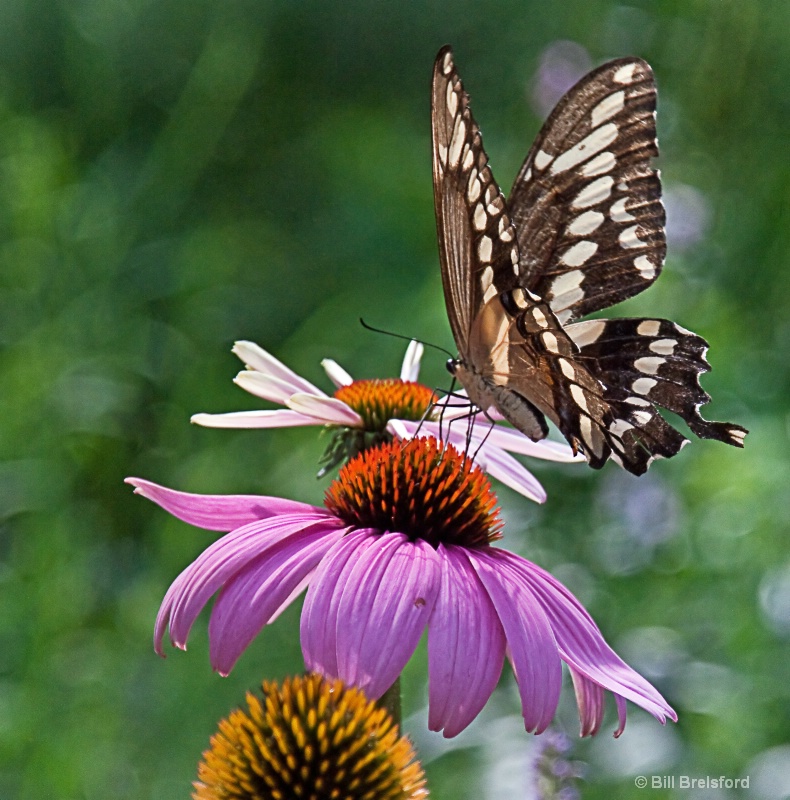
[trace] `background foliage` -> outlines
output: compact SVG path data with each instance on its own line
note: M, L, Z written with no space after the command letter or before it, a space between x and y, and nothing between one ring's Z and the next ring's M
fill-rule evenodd
M790 797L788 474L788 406L790 169L786 152L790 117L790 4L775 2L460 0L420 3L158 0L7 0L0 8L0 379L4 410L0 442L0 798L187 798L197 761L218 718L240 702L246 687L301 669L296 607L265 631L227 680L209 671L204 619L196 628L189 653L158 660L149 646L153 619L168 582L214 537L176 522L122 484L133 473L190 491L271 493L319 503L325 483L314 480L314 466L323 446L312 430L236 432L199 429L187 423L191 413L258 407L230 382L239 365L229 351L234 339L252 338L327 389L318 361L331 355L359 377L397 374L403 343L361 331L356 318L450 346L439 280L430 176L428 80L435 52L452 42L499 181L507 188L536 132L555 81L612 57L636 53L653 63L660 89L659 131L670 218L670 255L661 280L622 311L669 316L711 341L711 418L737 421L752 429L745 451L697 441L638 481L620 471L534 465L550 496L542 509L501 490L509 521L506 545L550 568L582 598L616 648L660 687L681 715L665 729L633 707L626 734L614 743L613 707L599 738L575 744L572 757L587 763L584 797L632 796L634 774L751 776L751 797ZM424 733L425 657L419 652L405 675L406 710L436 798L523 797L533 738L520 731L510 672L479 723L450 745ZM445 385L442 358L428 355L424 382ZM559 725L575 736L575 713L568 688ZM650 798L689 796L655 789Z

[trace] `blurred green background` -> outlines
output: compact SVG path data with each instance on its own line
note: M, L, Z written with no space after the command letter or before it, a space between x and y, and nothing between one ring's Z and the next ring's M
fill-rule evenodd
M235 338L255 340L327 390L319 360L332 356L358 377L397 375L404 343L360 330L358 319L451 347L440 285L430 176L429 83L434 53L451 42L499 181L507 190L547 109L572 79L607 58L633 54L649 59L657 74L662 171L669 213L669 257L663 276L650 290L614 312L669 316L711 341L710 418L741 422L752 430L745 451L699 440L637 480L619 470L534 464L550 498L541 508L501 489L509 524L504 544L554 571L585 603L616 650L659 686L681 716L665 728L632 706L625 735L615 743L613 700L600 736L575 744L570 757L587 763L583 797L634 796L634 775L750 776L750 797L790 797L790 555L788 551L788 406L790 170L790 4L783 2L611 2L607 0L347 3L184 0L6 0L0 7L0 380L4 411L0 438L0 799L188 798L198 759L217 723L259 680L301 670L297 603L256 641L227 680L210 671L203 614L188 651L158 660L149 643L157 607L172 578L215 537L172 519L121 482L136 474L188 491L269 493L319 503L326 484L313 476L323 446L314 429L236 432L191 427L190 414L258 408L259 403L230 382L240 364L229 352ZM434 798L529 798L526 774L535 740L513 723L518 707L509 670L479 723L450 745L424 733L425 657L420 650L404 677L407 726L421 746ZM442 356L429 352L422 375L428 385L447 385ZM577 735L572 689L566 686L557 726ZM647 790L651 797L734 797L737 793Z

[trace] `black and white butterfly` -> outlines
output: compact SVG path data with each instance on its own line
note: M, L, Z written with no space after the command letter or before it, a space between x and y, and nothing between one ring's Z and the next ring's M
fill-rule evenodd
M534 441L547 436L546 416L555 423L574 449L583 453L592 467L599 468L610 458L634 474L643 474L655 457L673 457L689 441L663 419L657 405L681 416L696 435L742 447L746 430L738 425L704 421L698 408L710 399L699 383L699 375L710 368L705 359L707 343L700 337L665 319L574 320L637 294L653 282L661 270L666 250L660 180L649 159L657 154L655 123L656 89L650 65L636 57L613 60L586 75L560 100L536 139L506 200L493 176L449 46L440 50L434 66L432 97L433 182L443 285L448 314L460 357L447 365L482 411L494 408Z

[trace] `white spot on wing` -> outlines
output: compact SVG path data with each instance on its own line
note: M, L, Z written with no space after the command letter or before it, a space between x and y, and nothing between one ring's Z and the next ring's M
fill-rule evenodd
M493 269L489 264L483 271L481 275L481 287L485 293L493 284L494 273Z
M587 211L576 217L570 224L567 229L567 233L574 236L584 236L589 234L596 230L603 222L605 218L602 213L595 211Z
M626 398L624 402L632 405L641 406L652 406L651 402L643 398L631 396L631 397Z
M639 336L657 336L660 330L660 321L656 320L643 320L637 327L636 331Z
M650 280L654 278L656 273L656 268L646 255L641 255L634 259L634 266L637 268L641 275L646 280Z
M632 389L636 394L644 395L648 394L657 383L655 379L643 377L640 377L633 382Z
M492 245L493 243L491 238L487 236L482 236L478 245L478 254L481 261L486 263L490 262L492 253Z
M566 331L578 348L582 348L597 341L606 328L606 320L589 320L568 326Z
M532 172L531 168L532 167L528 168L524 175L523 180L525 182L527 182L531 180L532 176Z
M481 231L485 229L487 225L488 219L485 209L482 203L478 203L474 209L473 218L473 223L476 230Z
M634 365L637 370L645 374L655 375L662 364L665 364L665 359L660 357L645 356L635 360Z
M621 437L627 431L633 429L634 426L626 420L617 418L611 423L609 427L610 432L616 436Z
M537 169L543 170L552 160L552 156L542 150L538 150L533 162Z
M466 130L466 123L462 117L457 117L450 145L448 157L450 166L454 168L458 166L462 149L465 142Z
M547 327L548 321L545 315L540 308L536 307L532 309L532 317L536 324L540 327Z
M484 293L483 297L483 301L487 303L498 294L496 288L493 284L488 286Z
M661 355L673 355L674 349L677 345L677 341L673 339L661 339L653 342L648 346L651 351Z
M456 114L458 106L458 98L451 82L448 82L447 89L447 110L453 118Z
M630 249L644 246L645 242L639 239L637 232L637 226L633 225L621 231L618 238L621 246L626 249Z
M580 270L575 270L561 274L551 283L551 291L554 297L564 294L579 287L584 278L584 273Z
M581 387L576 384L570 384L570 392L573 399L576 403L584 412L589 413L585 394Z
M614 73L613 78L614 82L621 84L627 84L632 82L636 65L634 62L621 67Z
M613 153L609 151L605 151L586 163L581 168L581 174L587 177L604 174L612 170L616 163L616 159Z
M617 114L623 109L625 101L625 92L621 90L606 97L595 106L591 113L591 119L592 127L596 127L601 123Z
M618 134L618 127L613 123L609 123L594 130L574 146L557 157L550 170L551 174L556 174L575 166L601 151L615 140Z
M622 197L613 203L610 209L610 216L613 221L620 223L629 222L635 220L635 217L626 211L626 204L629 197Z
M574 267L581 266L593 256L598 249L598 244L591 241L585 240L576 243L564 252L560 258L560 262L565 265Z
M570 379L574 379L575 375L575 371L572 365L568 360L563 358L559 358L558 360L562 372L565 377Z
M444 57L442 67L443 74L448 75L452 70L453 66L453 62L451 53L447 52Z
M559 353L559 348L558 341L556 337L553 333L549 331L542 332L542 339L543 343L547 350L555 354Z
M481 194L482 186L475 170L471 171L467 191L467 198L470 203L475 202Z
M576 197L571 204L573 209L578 209L585 208L596 205L605 200L610 196L614 182L612 176L603 176L586 186Z

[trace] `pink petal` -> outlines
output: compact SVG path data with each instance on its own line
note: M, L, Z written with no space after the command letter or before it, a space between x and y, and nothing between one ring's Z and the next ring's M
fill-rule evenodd
M316 516L288 515L273 519L256 522L238 529L216 541L179 575L168 590L160 608L155 625L154 644L157 653L162 654L161 644L165 631L169 623L171 639L175 646L185 648L189 633L196 618L211 596L249 562L258 560L279 543L303 531L324 535L331 539L336 535L341 523L330 518L316 521Z
M591 617L570 591L544 570L520 557L505 551L497 551L516 569L520 571L543 607L551 623L562 658L571 667L587 679L639 705L664 724L666 717L676 721L678 716L655 688L621 659L606 642Z
M546 615L520 574L509 562L500 556L506 552L492 547L466 551L467 556L480 578L494 605L505 632L509 655L518 684L526 731L540 733L548 727L556 711L562 682L561 662L554 637Z
M124 480L135 488L135 492L156 503L173 515L189 524L209 530L230 531L252 522L284 514L301 514L315 518L325 518L330 516L326 510L303 503L269 496L247 495L203 495L176 491L143 479L131 477Z
M415 340L411 340L406 351L401 369L400 376L401 380L411 382L417 381L419 376L420 364L424 349L423 344Z
M309 588L302 616L302 647L308 669L341 678L344 682L362 689L373 699L380 697L397 678L416 647L433 608L440 581L439 560L433 548L423 541L411 542L403 534L389 533L381 535L359 530L339 541L321 563Z
M200 413L193 415L190 421L201 426L214 428L251 429L276 428L323 424L322 422L289 409L247 411L216 414Z
M336 678L338 675L335 620L341 592L333 590L335 578L342 570L358 561L371 534L368 530L352 530L327 553L311 583L304 603L300 623L300 638L306 669ZM318 588L322 578L327 583Z
M281 380L270 375L255 371L243 371L238 373L234 379L234 383L246 391L258 397L278 404L285 405L288 399L297 391L292 383ZM315 396L325 396L318 389Z
M500 425L494 425L486 441L486 446L494 446L507 451L521 454L536 458L558 462L586 463L584 456L580 454L574 455L571 447L566 443L545 439L535 442L518 430Z
M594 735L599 730L604 714L604 691L599 685L589 680L569 666L570 672L574 687L580 719L580 736Z
M270 622L295 596L297 590L304 588L305 582L330 547L343 534L342 530L333 531L327 535L326 529L313 527L284 539L239 569L225 584L212 610L209 627L210 650L212 667L224 676L228 675L242 653L266 624Z
M323 359L321 364L330 380L337 388L353 383L353 377L335 361L331 359Z
M288 399L287 404L291 409L325 423L344 425L352 427L363 427L363 422L361 417L343 401L333 398L324 398L306 394L294 394Z
M265 375L275 378L291 387L289 393L304 392L321 396L323 392L308 381L300 376L280 361L255 343L247 341L237 341L232 350L248 367Z
M545 490L532 473L510 454L496 447L490 446L486 443L476 452L470 446L470 450L474 455L475 461L491 476L517 492L538 503L544 503L547 496Z
M458 734L474 719L486 703L497 684L504 660L506 645L505 634L494 607L476 573L463 553L463 548L440 545L437 552L442 570L441 585L429 624L428 650L429 668L429 729L435 732L444 729L444 736L449 738Z

